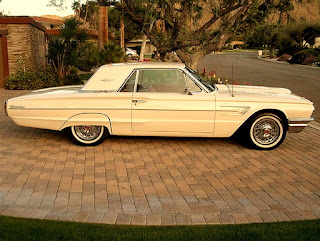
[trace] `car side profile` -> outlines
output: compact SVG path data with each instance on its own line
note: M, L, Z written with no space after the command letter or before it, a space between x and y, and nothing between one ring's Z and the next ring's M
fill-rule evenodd
M141 136L194 137L229 137L237 132L241 133L241 137L255 148L268 150L275 148L281 144L285 138L287 131L294 132L301 132L312 119L314 107L311 101L291 93L289 89L252 86L233 86L232 91L230 86L221 84L213 85L203 80L192 70L188 68L183 64L173 63L125 63L121 64L111 64L100 67L84 86L58 87L34 91L26 95L10 99L5 102L5 109L7 114L17 125L61 131L67 129L76 143L83 145L97 145L110 135Z

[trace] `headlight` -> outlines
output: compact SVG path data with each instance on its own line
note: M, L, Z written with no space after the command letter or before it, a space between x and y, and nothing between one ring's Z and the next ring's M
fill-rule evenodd
M8 116L7 108L7 104L8 100L6 100L4 104L4 111L6 116Z

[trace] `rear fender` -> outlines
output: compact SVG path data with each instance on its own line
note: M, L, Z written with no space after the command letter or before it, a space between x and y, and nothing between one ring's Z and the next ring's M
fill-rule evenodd
M106 115L101 113L80 113L82 114L78 114L71 117L61 126L60 131L64 129L72 126L83 125L90 125L103 126L107 128L108 128L109 133L112 134L112 130L110 118Z

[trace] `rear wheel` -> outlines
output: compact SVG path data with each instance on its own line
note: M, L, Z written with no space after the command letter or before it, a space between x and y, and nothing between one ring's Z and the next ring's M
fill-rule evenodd
M70 127L70 130L71 138L76 144L92 146L97 145L103 142L107 134L107 129L103 126L81 125L83 126L74 126Z
M274 149L280 145L284 140L286 135L287 129L283 123L282 119L278 116L274 114L270 113L265 113L257 116L252 120L249 126L246 131L248 143L253 147L257 149L268 150Z

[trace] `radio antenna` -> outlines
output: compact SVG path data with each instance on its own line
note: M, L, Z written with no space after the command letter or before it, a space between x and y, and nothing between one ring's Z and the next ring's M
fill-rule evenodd
M232 87L231 96L234 97L234 62L232 62Z

